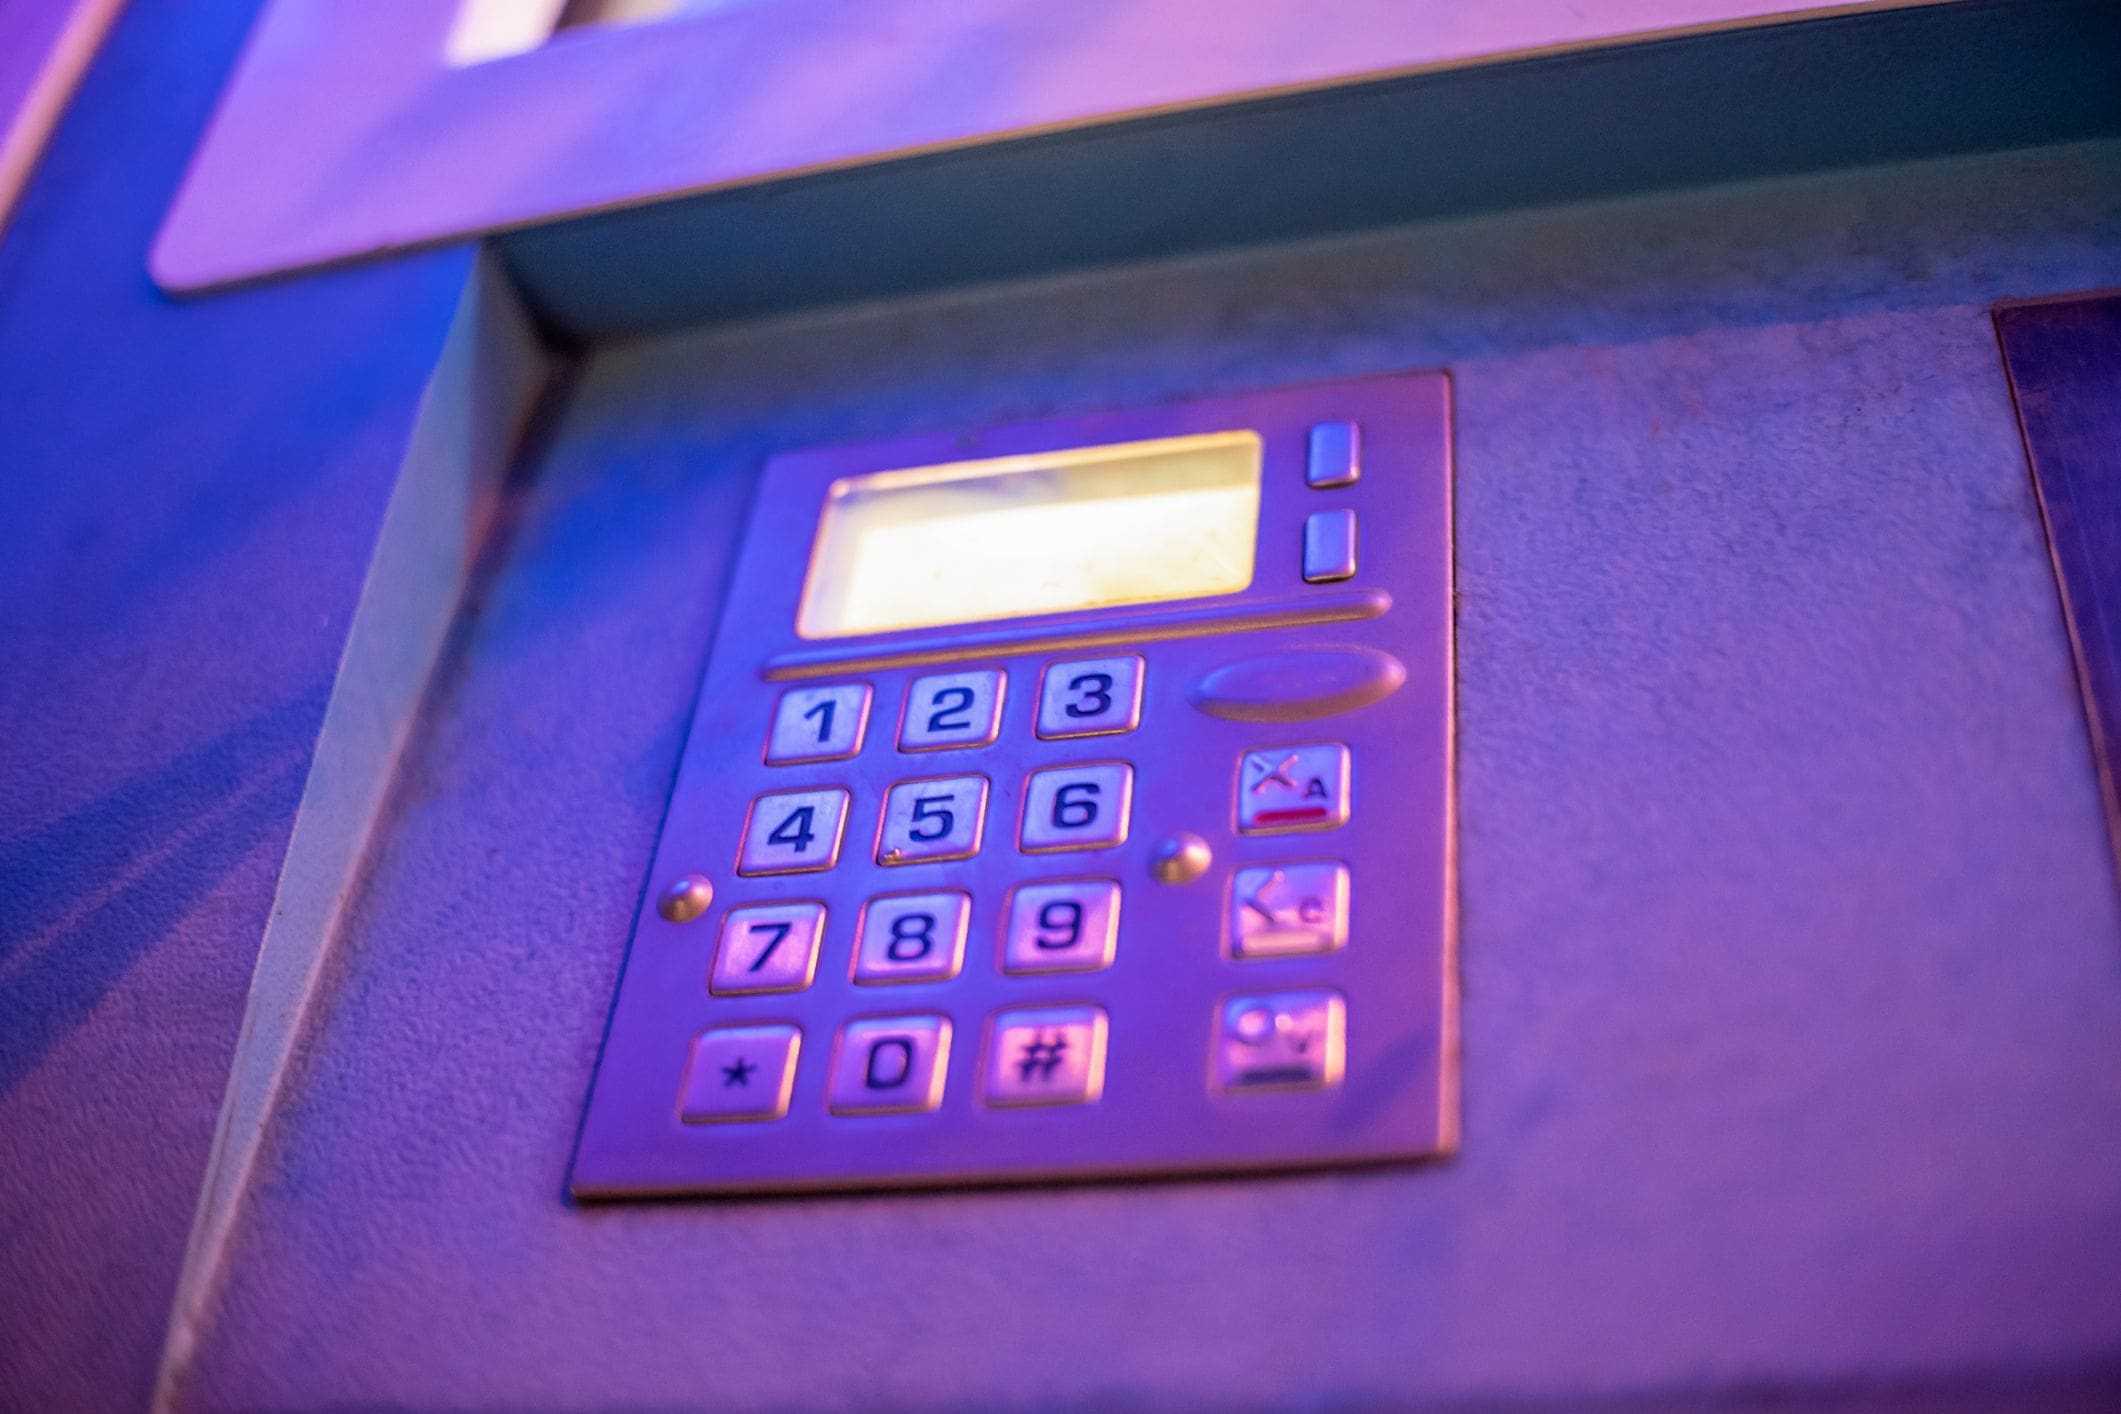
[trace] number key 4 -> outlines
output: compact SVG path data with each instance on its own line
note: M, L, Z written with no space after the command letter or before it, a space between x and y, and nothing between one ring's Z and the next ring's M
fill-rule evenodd
M739 854L738 873L746 876L820 871L832 868L837 859L849 800L847 789L831 789L771 793L759 796L752 804Z

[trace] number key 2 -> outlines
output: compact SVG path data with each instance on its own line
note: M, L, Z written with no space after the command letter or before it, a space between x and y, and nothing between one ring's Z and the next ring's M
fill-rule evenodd
M983 746L993 742L998 734L1004 675L998 670L976 670L956 673L927 675L915 679L910 686L899 741L901 751L920 751Z
M1059 739L1120 733L1132 730L1139 724L1143 669L1141 657L1129 656L1052 664L1044 672L1036 731L1041 739Z

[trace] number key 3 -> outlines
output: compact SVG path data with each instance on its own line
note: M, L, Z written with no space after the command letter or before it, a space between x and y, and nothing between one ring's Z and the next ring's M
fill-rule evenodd
M1141 657L1132 656L1058 663L1048 667L1043 676L1036 730L1041 739L1060 739L1120 733L1133 730L1139 723L1143 668Z

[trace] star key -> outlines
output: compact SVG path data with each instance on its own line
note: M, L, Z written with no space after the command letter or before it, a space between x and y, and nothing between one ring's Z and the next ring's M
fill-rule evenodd
M711 1028L698 1034L692 1040L679 1096L679 1117L686 1125L777 1120L787 1113L801 1041L800 1031L791 1024Z

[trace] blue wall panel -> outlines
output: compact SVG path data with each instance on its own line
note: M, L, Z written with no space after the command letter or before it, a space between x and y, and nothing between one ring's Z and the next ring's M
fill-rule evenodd
M145 252L255 5L133 0L85 81L0 244L0 1272L0 1403L22 1408L127 1407L147 1398L260 932L347 626L411 419L469 266L464 249L182 305L160 296L145 274Z

